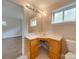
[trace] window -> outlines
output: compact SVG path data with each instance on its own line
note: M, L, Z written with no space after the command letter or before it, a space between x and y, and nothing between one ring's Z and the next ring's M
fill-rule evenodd
M52 23L60 23L72 21L75 21L76 17L75 15L76 13L76 8L74 7L70 8L72 7L69 7L65 8L59 11L54 12L53 14Z
M62 12L58 12L54 14L54 22L57 23L61 23L63 20L63 12L61 11Z
M31 27L38 25L37 24L35 17L34 19L31 19L30 24Z
M76 16L75 15L75 8L71 8L73 9L65 10L64 13L64 21L74 21Z

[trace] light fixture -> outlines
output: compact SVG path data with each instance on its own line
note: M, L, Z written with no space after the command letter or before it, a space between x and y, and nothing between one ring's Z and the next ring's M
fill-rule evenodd
M39 10L35 8L31 5L27 3L26 3L25 7L37 13L39 13Z
M27 6L30 7L30 4L27 3Z
M29 9L38 14L40 14L40 13L45 16L47 15L47 12L45 11L43 11L37 8L34 8L31 4L27 3L26 4L24 7Z
M43 15L46 16L47 15L46 12L43 12Z

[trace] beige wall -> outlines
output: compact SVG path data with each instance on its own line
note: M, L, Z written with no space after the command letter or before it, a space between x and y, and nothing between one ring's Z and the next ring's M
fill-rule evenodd
M35 27L30 27L30 25L28 31L29 29L29 33L30 33L34 32L32 33L42 32L40 31L47 33L57 33L62 34L65 38L69 39L73 39L76 40L75 34L76 32L75 26L76 28L75 24L76 26L75 22L71 22L58 24L51 24L51 18L52 14L51 16L52 12L51 14L50 10L54 10L58 8L61 8L62 6L70 4L69 2L65 2L65 5L64 2L61 3L63 4L60 3L54 6L55 7L51 6L54 8L50 8L49 12L48 10L49 13L45 16L41 15L41 17L37 17L37 26ZM30 21L32 19L28 20ZM71 2L72 4L72 1ZM31 22L29 22L29 23L30 23Z

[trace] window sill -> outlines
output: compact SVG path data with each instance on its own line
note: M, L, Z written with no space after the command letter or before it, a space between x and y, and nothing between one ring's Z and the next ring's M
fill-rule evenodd
M63 21L65 22L57 23L51 23L52 25L59 24L72 24L77 22L75 21Z

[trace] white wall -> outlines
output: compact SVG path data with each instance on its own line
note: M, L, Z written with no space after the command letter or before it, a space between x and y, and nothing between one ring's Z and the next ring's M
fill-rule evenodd
M7 18L3 18L3 21L6 21L6 24L8 25L4 26L3 27L3 38L13 37L20 36L21 36L21 20L11 19Z
M21 24L22 20L23 8L20 6L8 0L3 0L2 3L3 3L2 6L3 7L2 10L3 8L2 15L3 13L2 20L2 21L6 21L6 26L2 26L2 30L3 34L2 37L5 38L11 37L22 36L22 22Z

